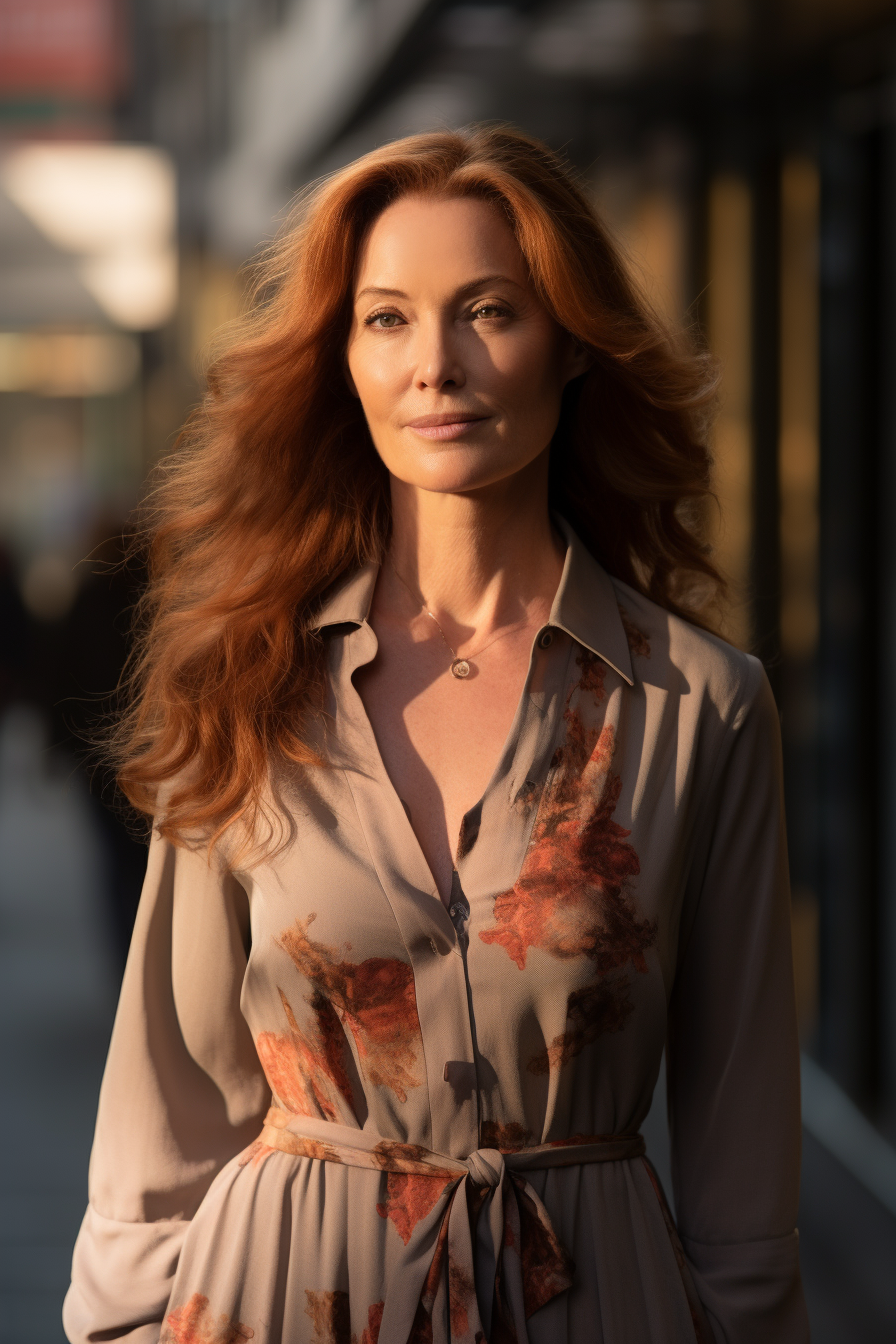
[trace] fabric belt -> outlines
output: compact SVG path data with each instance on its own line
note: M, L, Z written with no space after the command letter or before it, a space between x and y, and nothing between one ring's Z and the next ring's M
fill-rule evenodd
M329 1121L291 1114L272 1106L260 1136L260 1148L388 1173L388 1200L377 1211L393 1219L407 1250L402 1268L384 1303L378 1338L386 1344L414 1344L433 1339L434 1323L449 1320L451 1344L528 1344L527 1318L572 1284L576 1266L553 1229L546 1208L524 1176L524 1172L592 1163L644 1158L645 1144L642 1135L576 1135L569 1139L507 1152L481 1147L462 1160ZM662 1192L650 1168L670 1233L691 1309L698 1344L711 1340ZM411 1210L422 1218L440 1205L441 1218L425 1220L422 1244L404 1210Z

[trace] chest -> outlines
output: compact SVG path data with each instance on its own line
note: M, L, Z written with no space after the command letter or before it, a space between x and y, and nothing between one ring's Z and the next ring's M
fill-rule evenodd
M463 817L484 794L511 730L529 666L531 631L520 631L472 662L470 677L462 680L452 676L446 651L438 640L413 641L406 632L380 632L377 657L355 674L355 681L388 777L402 802L441 895L447 900Z
M417 845L399 791L412 788L412 774L388 780L349 677L339 680L334 723L345 749L340 768L326 771L298 797L296 841L252 892L252 949L246 994L250 1020L275 1093L294 1110L356 1124L370 1107L377 1132L422 1140L446 1153L470 1147L481 1122L509 1117L533 1134L596 1132L630 1122L643 1091L636 1077L623 1104L606 1079L632 1075L633 1059L651 1082L664 1040L666 994L672 981L682 883L688 866L687 794L676 781L677 741L650 749L644 734L656 718L641 696L574 648L570 657L537 665L485 793L473 807L456 862L467 914L455 922L435 897L425 832ZM593 1098L611 1109L592 1116Z

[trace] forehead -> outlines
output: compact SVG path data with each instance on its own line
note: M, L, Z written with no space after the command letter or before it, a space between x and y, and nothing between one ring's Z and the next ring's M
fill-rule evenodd
M407 195L391 205L373 222L362 247L356 268L355 293L367 286L396 289L409 293L416 289L459 287L479 276L504 275L522 285L529 283L526 262L502 210L492 202L470 197L442 199Z

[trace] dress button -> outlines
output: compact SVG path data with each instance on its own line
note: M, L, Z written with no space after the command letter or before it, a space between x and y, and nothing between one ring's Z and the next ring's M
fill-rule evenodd
M450 1084L455 1093L455 1100L461 1101L472 1095L477 1085L476 1067L474 1063L465 1061L447 1061L444 1066L443 1075L443 1080Z
M551 630L547 630L543 632L538 641L539 645L542 649L546 649L550 647L553 641L553 634Z
M429 942L431 949L434 954L438 954L438 948L436 943L434 939L430 937Z

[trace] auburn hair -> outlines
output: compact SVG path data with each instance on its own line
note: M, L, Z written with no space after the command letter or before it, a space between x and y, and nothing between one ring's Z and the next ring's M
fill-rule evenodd
M279 238L257 265L251 306L208 371L208 392L158 471L143 520L150 580L139 610L138 637L125 686L129 704L114 730L113 749L121 788L136 810L155 817L158 831L175 842L199 834L214 838L238 821L255 837L275 820L269 786L275 758L303 766L318 762L310 730L324 703L324 643L312 626L325 591L345 572L384 555L391 527L389 480L343 372L356 261L369 226L390 203L405 195L484 198L502 209L527 262L533 285L555 320L594 355L591 370L570 384L551 451L550 500L606 569L662 606L699 623L722 582L699 533L700 504L711 491L706 422L714 381L711 364L662 323L642 296L604 225L560 158L544 145L510 128L480 127L411 136L371 152L306 192Z

